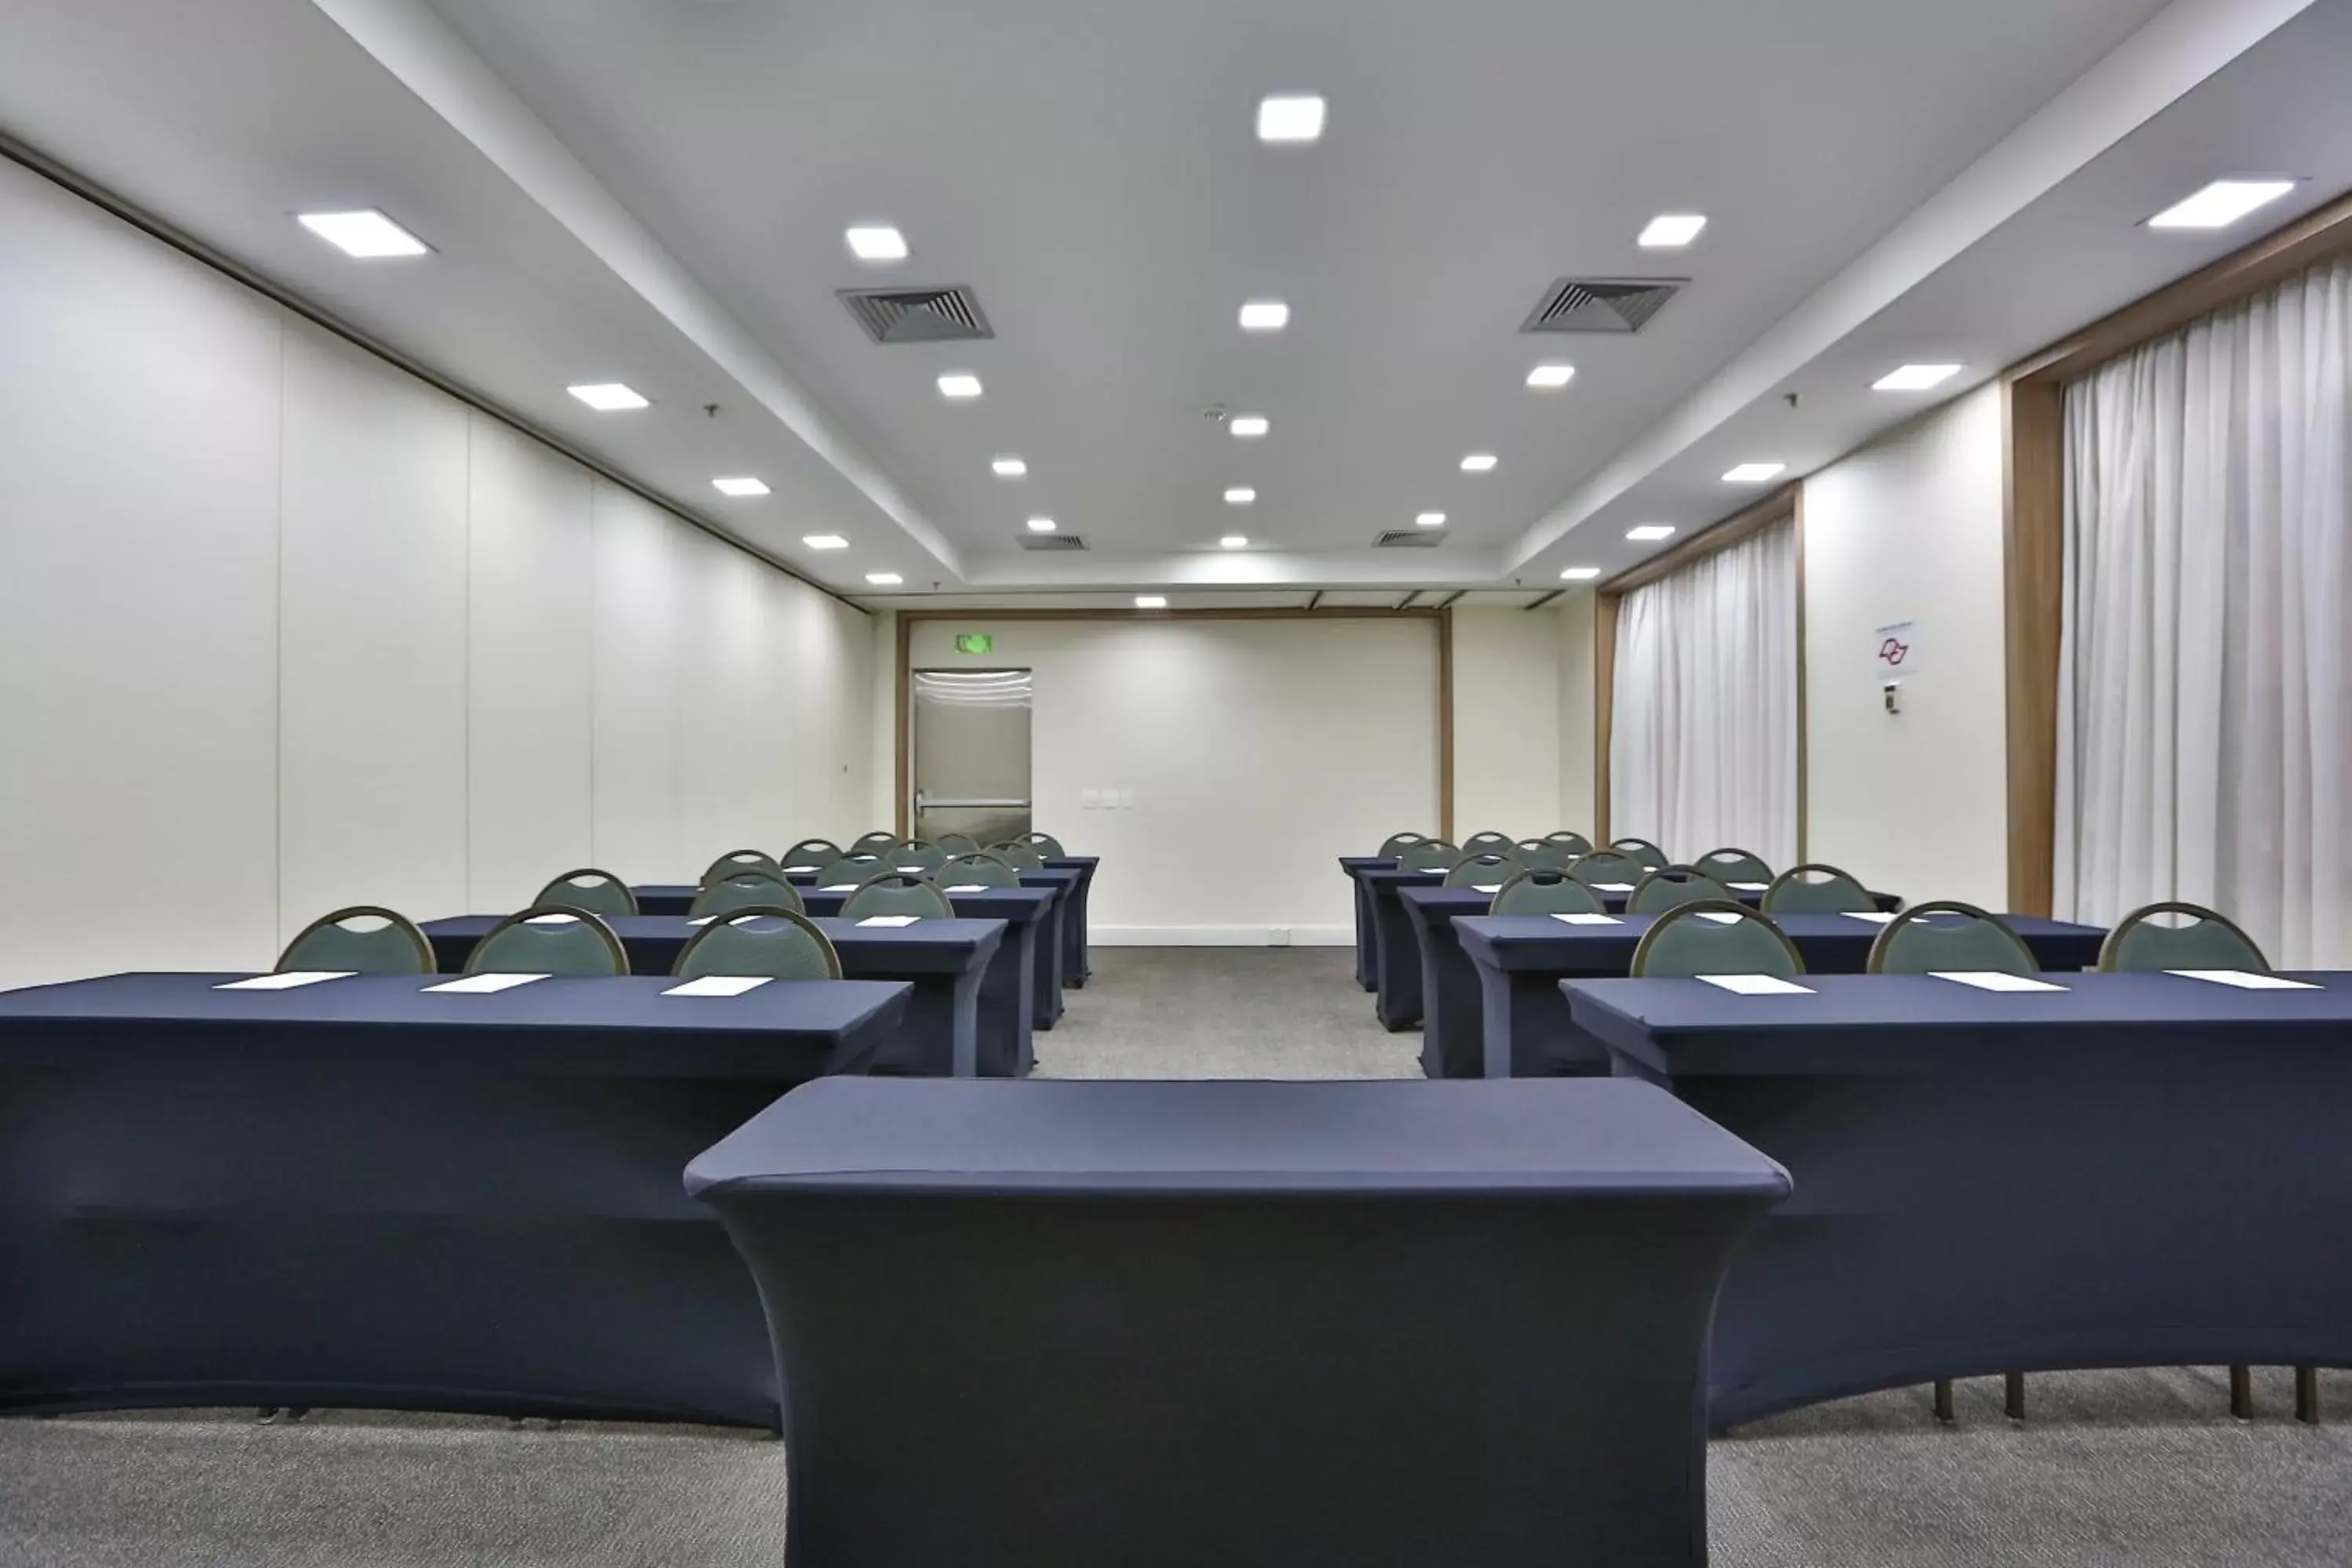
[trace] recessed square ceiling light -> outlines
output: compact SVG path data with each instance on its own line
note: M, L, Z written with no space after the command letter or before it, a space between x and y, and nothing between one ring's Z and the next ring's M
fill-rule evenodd
M803 535L803 544L810 549L819 551L830 551L848 548L848 541L843 536L836 534Z
M1462 471L1473 473L1484 473L1493 470L1498 462L1495 454L1475 452L1466 455L1461 459L1460 466Z
M875 225L851 226L845 233L849 249L858 259L872 262L903 261L910 254L903 234L893 226Z
M766 496L771 493L769 486L760 479L748 477L713 479L714 487L721 493L731 498L742 498Z
M304 226L355 258L388 258L428 254L430 247L378 210L298 214L299 220Z
M992 471L998 477L1007 479L1018 479L1025 476L1027 469L1025 460L1016 456L1001 456L992 459Z
M1749 462L1739 464L1722 475L1723 481L1734 483L1757 483L1770 479L1785 470L1786 464L1779 462Z
M1565 387L1573 378L1576 370L1573 365L1562 363L1549 363L1536 365L1528 373L1525 383L1530 388L1550 390Z
M1270 431L1270 421L1265 416L1236 416L1230 420L1228 427L1232 435L1238 438L1254 438L1265 437Z
M942 396L956 400L972 399L982 395L982 386L980 379L975 374L965 372L953 372L940 374L937 379L938 389Z
M1219 541L1220 547L1228 550L1236 550L1245 548L1249 542L1245 535L1232 534L1221 537Z
M2215 229L2225 227L2294 190L2295 180L2218 180L2147 220L2147 227L2162 229Z
M1447 521L1447 515L1444 511L1431 510L1419 513L1414 517L1414 522L1417 527L1427 528L1436 528L1444 526Z
M873 572L866 574L866 581L876 586L891 586L902 584L903 580L901 574L892 572Z
M1649 221L1637 238L1640 247L1656 249L1683 247L1691 244L1704 228L1707 221L1704 216L1693 214L1658 215Z
M570 394L592 408L600 411L622 411L641 409L649 405L649 401L625 384L576 384L566 388Z
M1163 609L1167 607L1167 601L1164 596L1154 595L1139 595L1135 597L1134 602L1135 607L1141 609Z
M1559 574L1561 579L1570 581L1589 581L1600 576L1600 568L1591 566L1574 566L1564 569Z
M1630 542L1649 542L1664 540L1673 535L1676 531L1673 525L1639 525L1628 531L1626 537Z
M1903 364L1873 383L1873 390L1890 392L1922 391L1931 389L1958 374L1962 367L1956 363Z
M1048 533L1055 531L1058 525L1056 520L1049 516L1034 516L1027 519L1025 525L1029 531L1040 533Z
M1256 125L1259 140L1277 143L1307 143L1316 142L1323 132L1327 111L1326 100L1319 95L1307 94L1268 95L1259 104Z
M1254 503L1256 498L1256 490L1248 487L1234 487L1224 490L1223 499L1226 504L1233 506L1246 506Z
M1243 330L1256 332L1278 331L1287 325L1290 312L1286 301L1268 300L1246 301L1239 310L1239 324Z

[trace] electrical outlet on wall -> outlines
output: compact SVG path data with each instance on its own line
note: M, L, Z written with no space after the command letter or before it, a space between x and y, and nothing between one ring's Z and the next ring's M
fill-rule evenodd
M1100 805L1099 793L1097 789L1082 789L1080 805L1082 809L1095 809Z

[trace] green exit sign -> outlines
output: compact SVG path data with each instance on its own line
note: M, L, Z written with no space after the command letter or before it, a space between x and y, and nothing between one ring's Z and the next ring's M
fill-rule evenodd
M966 655L986 655L992 652L993 643L992 635L984 633L966 633L955 635L955 652Z

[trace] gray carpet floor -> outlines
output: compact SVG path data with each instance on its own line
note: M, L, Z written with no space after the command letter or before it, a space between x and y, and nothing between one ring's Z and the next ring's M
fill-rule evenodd
M485 1563L611 1568L730 1568L782 1562L784 1514L782 1446L742 1432L636 1426L516 1429L501 1421L336 1412L264 1426L246 1411L0 1420L0 1568L445 1568ZM1995 1563L2006 1568L2337 1568L2352 1562L2352 1374L2325 1374L2323 1396L2347 1424L2310 1428L2294 1423L2284 1373L2257 1372L2258 1418L2231 1420L2219 1369L2035 1375L2026 1423L2003 1418L1997 1379L1962 1384L1957 1426L1935 1423L1924 1390L1897 1391L1801 1410L1711 1444L1709 1478L1714 1562L1733 1568L1932 1568ZM1418 1039L1380 1030L1340 950L1114 950L1097 953L1095 984L1073 996L1063 1026L1039 1039L1043 1070L1067 1077L1410 1077Z

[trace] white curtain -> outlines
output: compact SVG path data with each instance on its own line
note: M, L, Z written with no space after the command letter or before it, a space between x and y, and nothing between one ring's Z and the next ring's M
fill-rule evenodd
M1796 658L1798 588L1793 523L1781 522L1626 595L1620 604L1612 703L1609 832L1649 838L1679 862L1727 846L1752 850L1779 870L1796 858Z
M2352 850L2352 731L2344 710L2352 657L2352 563L2347 563L2347 450L2352 450L2347 350L2352 350L2352 258L2324 266L2106 364L2065 388L2064 605L2059 700L2054 902L2060 913L2106 922L2144 902L2178 898L2217 908L2242 923L2276 963L2332 967L2352 965L2347 857Z

